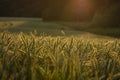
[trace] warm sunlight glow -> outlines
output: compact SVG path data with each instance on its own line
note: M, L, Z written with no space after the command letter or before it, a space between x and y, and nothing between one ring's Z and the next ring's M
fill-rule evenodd
M90 16L92 11L93 11L93 7L92 2L91 0L71 0L68 4L67 6L66 4L66 7L64 11L66 12L66 15L69 15L74 17L74 19L79 20L81 20L85 18L88 18L89 14Z

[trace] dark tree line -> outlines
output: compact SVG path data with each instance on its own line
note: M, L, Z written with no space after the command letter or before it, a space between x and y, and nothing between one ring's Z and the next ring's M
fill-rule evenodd
M1 13L0 11L0 16L11 16L15 17L13 16L18 17L41 17L41 13L43 8L44 8L45 4L44 5L45 1L43 0L0 0L0 7Z
M0 16L5 17L9 16L16 17L41 17L46 20L65 20L66 17L63 15L67 15L69 14L64 14L64 10L65 6L72 0L0 0ZM114 18L117 22L117 18L120 17L119 13L120 11L119 7L120 3L120 0L89 0L91 1L93 6L94 6L94 10L90 12L92 17L95 13L95 16L100 14L102 16L106 17L108 19L107 15L109 14L109 20ZM73 17L69 17L70 20ZM99 17L95 17L93 18L97 18Z
M101 1L96 1L96 7L97 7L98 4L100 6L97 8L96 9L96 12L92 22L92 23L96 28L96 26L101 27L120 27L120 0L99 0Z
M73 18L70 16L68 16L69 12L66 14L64 13L65 9L64 11L65 6L72 0L0 0L0 9L1 11L0 16L7 17L7 16L10 17L8 16L17 17L41 17L45 19L46 20L66 20L64 19L69 17L69 19ZM66 16L64 16L65 14ZM66 17L67 15L68 17Z

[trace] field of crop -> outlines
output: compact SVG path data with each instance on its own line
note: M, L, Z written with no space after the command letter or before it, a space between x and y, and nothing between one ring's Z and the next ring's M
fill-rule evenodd
M68 36L62 36L54 37L43 35L37 36L36 33L25 34L23 33L17 33L1 32L0 35L0 80L120 80L120 40L118 39L100 39L94 38L96 39L88 38L71 36L67 37Z
M120 27L112 27L114 28L108 27L103 27L99 25L93 25L91 26L92 23L88 23L70 22L59 21L53 22L55 21L47 22L41 20L43 19L39 18L20 18L10 17L12 18L5 17L7 18L3 17L0 17L0 32L5 31L3 30L7 30L11 32L17 33L22 32L27 33L35 31L33 30L38 30L36 31L40 34L44 32L44 33L54 36L59 36L64 34L61 34L61 31L64 31L66 36L71 35L77 35L81 34L79 35L93 34L97 35L115 37L120 38Z

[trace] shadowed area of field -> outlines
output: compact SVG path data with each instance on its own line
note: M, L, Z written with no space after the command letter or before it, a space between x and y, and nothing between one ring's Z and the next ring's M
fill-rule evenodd
M22 32L27 33L37 31L37 33L40 33L38 34L43 33L49 35L56 36L67 35L65 36L71 35L75 35L91 37L100 37L104 35L105 36L111 36L110 33L111 34L115 34L116 36L116 33L118 37L119 35L119 29L114 29L114 28L112 29L106 28L106 30L102 28L96 27L97 28L88 27L89 23L85 23L73 22L45 22L41 20L43 19L37 18L0 18L0 30L1 32L5 30L12 32L16 32L17 33ZM113 35L112 36L112 37L117 37Z

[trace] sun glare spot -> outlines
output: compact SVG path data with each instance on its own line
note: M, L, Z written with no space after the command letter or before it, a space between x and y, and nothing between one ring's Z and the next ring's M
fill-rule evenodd
M93 8L92 2L89 0L71 0L68 4L67 6L66 4L65 12L67 12L70 16L74 16L76 20L77 19L81 19L89 16Z

